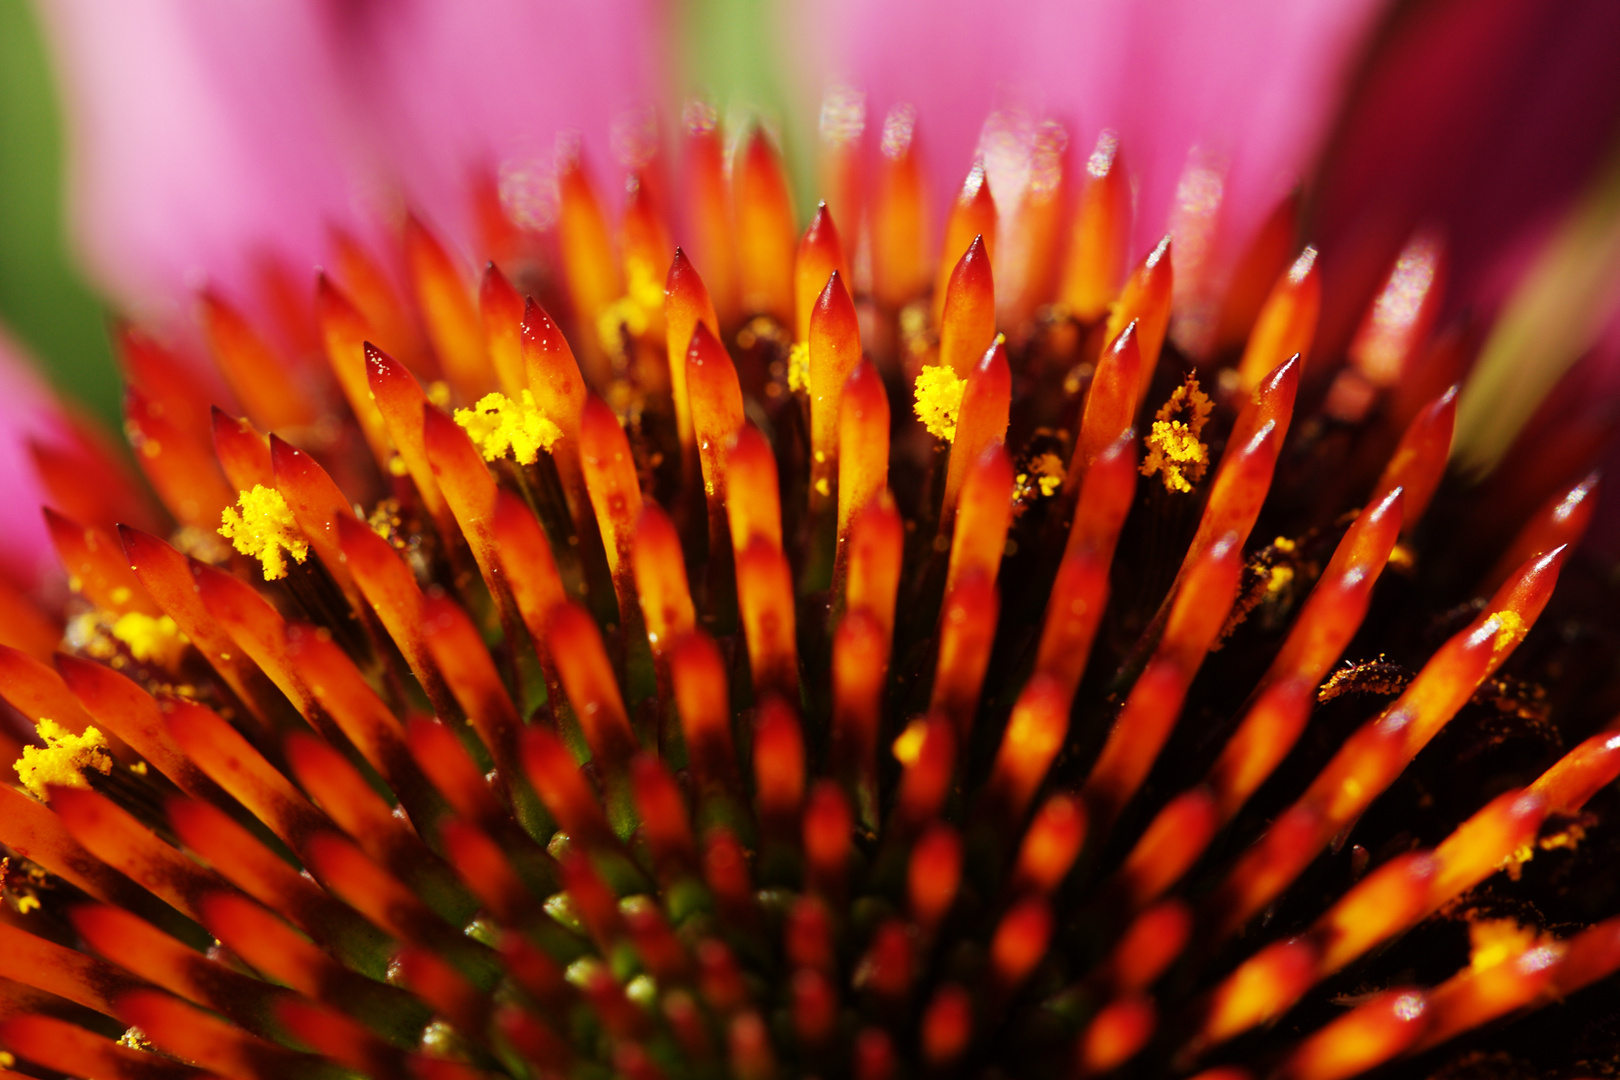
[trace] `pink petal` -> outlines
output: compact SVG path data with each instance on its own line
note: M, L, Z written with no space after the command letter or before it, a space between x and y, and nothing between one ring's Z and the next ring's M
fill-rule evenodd
M599 178L609 174L611 133L630 110L653 105L662 86L660 4L653 0L594 0L590 3L537 3L514 0L466 3L455 0L408 0L402 3L353 4L335 17L336 41L355 97L384 154L393 164L411 204L441 228L471 239L469 184L475 169L550 170L557 133L577 131Z
M1342 343L1399 246L1417 224L1438 225L1447 236L1454 273L1449 291L1452 304L1494 307L1504 299L1559 215L1609 148L1620 113L1620 7L1604 0L1579 0L1551 5L1532 0L1480 4L1464 0L1431 0L1393 21L1366 65L1323 163L1318 184L1316 235L1323 246L1325 299L1320 341Z
M1194 149L1224 173L1223 219L1209 261L1216 277L1234 261L1251 232L1301 177L1323 136L1352 61L1382 4L1379 0L1343 0L1305 4L1290 0L1250 0L1213 4L1192 0L1139 3L1132 0L1023 0L995 5L956 0L840 0L828 16L805 20L807 30L819 30L818 45L826 70L865 88L877 117L898 101L914 102L939 193L954 193L969 167L985 114L998 105L1018 106L1063 120L1081 152L1088 152L1101 129L1114 128L1140 186L1134 248L1143 253L1166 230L1179 180Z
M106 4L90 0L62 0L41 6L52 41L69 114L71 195L75 240L98 283L122 305L167 322L203 280L245 291L260 259L273 252L294 266L312 266L321 248L327 221L347 214L354 168L351 137L361 128L345 104L326 45L318 6L308 0L269 3L156 0L139 4Z
M28 447L30 440L60 438L66 427L51 392L36 373L33 363L4 329L0 327L0 505L8 508L5 528L0 531L0 572L25 588L33 585L56 562L39 508L44 499Z

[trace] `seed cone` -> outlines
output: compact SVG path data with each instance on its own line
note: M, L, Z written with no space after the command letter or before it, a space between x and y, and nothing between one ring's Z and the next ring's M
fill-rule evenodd
M331 378L275 355L272 334L221 295L202 298L213 350L236 401L204 403L154 338L126 329L131 438L168 522L135 490L48 468L50 532L76 592L60 622L10 590L1 596L0 693L44 743L16 749L20 787L0 788L6 914L0 921L0 1045L28 1074L118 1078L693 1076L1096 1076L1347 1077L1391 1062L1406 1075L1561 1074L1614 1062L1620 1023L1596 985L1620 967L1614 780L1620 769L1614 596L1575 552L1598 492L1584 459L1468 487L1446 477L1459 358L1430 324L1361 335L1353 359L1311 353L1321 288L1311 247L1271 282L1236 281L1215 356L1185 357L1168 338L1175 246L1162 241L1126 276L1124 153L1109 135L1076 185L1067 253L1024 237L1063 209L998 207L979 166L953 207L931 295L909 115L891 116L870 198L843 142L834 206L868 205L866 219L836 223L823 203L796 250L785 167L763 130L747 132L727 190L711 114L689 132L700 246L670 251L656 187L635 183L618 238L577 156L563 169L556 268L537 239L474 283L424 222L408 218L398 238L413 303L379 305L377 258L348 238L313 287ZM1478 509L1494 499L1536 510L1502 521ZM995 277L1025 290L998 307ZM1401 394L1446 375L1425 402Z

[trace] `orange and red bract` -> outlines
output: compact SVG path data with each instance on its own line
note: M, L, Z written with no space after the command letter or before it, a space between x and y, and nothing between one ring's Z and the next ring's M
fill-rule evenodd
M390 441L414 484L421 501L446 539L454 535L454 521L436 480L425 447L423 423L427 398L416 378L401 363L367 343L365 347L367 377L372 397L383 418Z
M283 370L284 364L237 309L216 293L206 291L200 298L202 321L213 356L231 390L253 422L262 429L285 429L306 425L317 419L318 402L296 378L263 378L263 373Z
M861 339L855 310L843 275L835 273L821 290L808 319L809 376L808 381L811 432L810 503L812 517L824 517L837 505L834 487L839 480L841 405L852 373L861 361Z
M1115 992L1125 994L1139 993L1155 982L1186 945L1193 929L1192 913L1184 900L1168 899L1143 910L1123 932L1107 961L1103 977Z
M1288 357L1299 355L1303 362L1309 355L1321 305L1321 283L1315 247L1306 247L1278 279L1260 310L1238 367L1240 385L1245 390L1251 389Z
M691 767L700 784L708 790L737 788L736 762L731 731L731 712L725 663L713 640L701 631L687 633L674 648L670 660L675 696Z
M170 513L183 525L210 530L218 527L222 510L235 503L235 496L226 483L205 440L181 428L168 418L164 409L134 386L126 388L124 410L126 433L135 451L135 460Z
M435 236L414 216L408 216L403 230L407 273L429 338L453 393L468 406L497 385L495 375L488 356L477 310L462 268L458 267Z
M888 480L890 412L887 394L875 364L863 360L856 364L845 385L838 417L837 449L838 529L838 580L842 581L842 570L846 567L852 522L856 515L872 503L885 489Z
M1136 398L1138 409L1145 398L1155 372L1168 328L1173 282L1171 239L1167 234L1131 273L1117 301L1109 312L1104 337L1105 343L1114 341L1127 325L1136 321L1141 360Z
M921 724L922 736L911 759L906 761L895 796L892 826L900 836L940 816L950 793L956 764L957 746L956 729L950 718L938 715L913 722Z
M737 256L726 172L724 140L714 108L705 102L693 101L686 106L683 117L688 221L696 242L693 246L698 260L704 265L706 278L715 300L715 308L728 325L736 321L738 310ZM685 344L684 340L670 350L671 359L683 356Z
M792 571L781 549L764 538L756 536L736 558L736 579L738 603L756 695L774 691L792 700L798 696L798 661Z
M1111 1072L1133 1057L1147 1042L1157 1027L1157 1012L1151 998L1134 996L1117 999L1098 1012L1077 1042L1076 1056L1079 1074L1084 1077Z
M66 654L58 654L54 659L63 683L101 729L115 736L184 791L194 797L218 802L225 793L182 750L170 736L157 701L131 679L99 664Z
M1124 910L1132 913L1160 896L1176 882L1204 852L1218 825L1214 799L1207 789L1194 788L1172 799L1147 826L1121 866L1113 882L1113 889Z
M528 383L522 348L522 329L525 301L495 263L490 261L486 266L480 285L479 296L479 312L484 338L484 346L498 381L498 387L509 399L518 400Z
M850 804L841 787L834 781L823 779L812 785L802 818L803 844L806 863L806 881L808 889L835 903L843 894L852 849L851 840L854 820Z
M1369 501L1376 502L1398 487L1404 491L1404 529L1409 533L1416 525L1441 481L1450 452L1455 420L1458 387L1453 386L1426 407L1414 418L1388 462Z
M779 481L775 455L768 441L752 423L744 422L735 432L726 459L726 509L733 551L738 555L756 536L778 546L782 544L782 528Z
M686 369L686 353L696 326L701 322L717 339L721 331L715 306L701 277L681 248L677 247L666 279L664 312L669 373L678 437L684 454L696 454Z
M344 592L351 605L358 605L359 596L343 555L338 532L338 522L343 519L356 520L351 504L323 468L309 455L271 434L270 453L276 485L298 525L326 569Z
M1119 439L1122 433L1133 427L1136 410L1141 352L1136 333L1137 322L1133 320L1103 352L1089 388L1082 414L1080 428L1065 485L1071 491L1076 489L1091 463Z
M1180 713L1187 689L1225 620L1233 601L1242 565L1241 544L1233 534L1223 537L1195 564L1174 601L1158 648L1132 689L1087 780L1083 791L1092 819L1100 832L1108 829L1144 781Z
M942 294L939 300L939 362L951 368L960 379L967 379L995 337L996 323L996 301L989 249L983 237L974 236L941 284Z
M324 272L317 275L315 310L329 366L378 464L385 467L392 454L386 425L372 396L367 376L366 342L381 335L374 333L372 324ZM251 490L251 486L235 483L236 487ZM218 443L218 427L216 423L216 447ZM227 475L231 475L230 466L226 464Z
M359 589L393 640L436 709L442 711L449 703L448 692L423 636L423 595L410 568L387 541L353 516L338 516L336 534L345 563Z
M1299 614L1290 633L1261 682L1262 689L1208 774L1224 820L1230 818L1289 752L1307 719L1316 687L1350 641L1368 609L1371 591L1388 559L1401 529L1403 493L1396 489L1363 510L1349 528Z
M1011 373L1004 343L999 337L982 356L967 377L951 450L940 516L940 535L949 535L953 524L962 487L972 467L992 445L1004 443L1008 429L1011 392Z
M939 622L939 645L929 712L939 712L951 718L964 742L970 733L995 637L1000 601L994 583L979 569L964 574L944 599Z
M118 318L109 328L120 371L127 385L140 389L148 400L159 405L169 422L194 439L204 438L208 432L211 400L218 392L203 373L196 370L176 353L136 326Z
M1117 134L1105 129L1087 159L1073 215L1068 251L1059 286L1058 298L1080 323L1092 323L1102 318L1118 295L1124 278L1132 212L1129 180Z
M860 607L869 611L884 626L886 639L892 640L898 591L902 568L904 525L891 494L885 489L851 519L849 533L847 563L843 597L846 608Z
M1292 1080L1337 1080L1356 1075L1403 1052L1421 1038L1430 1020L1428 1006L1423 994L1415 990L1391 989L1382 992L1321 1029L1301 1043L1280 1066L1277 1075Z
M1275 468L1291 421L1302 365L1301 359L1296 356L1280 364L1256 387L1237 417L1216 472L1198 529L1184 556L1181 573L1185 574L1210 546L1226 534L1235 534L1239 545L1245 543L1270 489Z
M36 659L47 660L61 640L62 628L60 623L0 573L0 645L17 649ZM7 747L11 753L20 753L20 743L16 748Z
M616 678L594 621L581 605L571 602L553 608L547 630L547 643L569 701L573 706L593 756L609 770L623 767L636 743Z
M1044 780L1068 732L1068 696L1053 678L1036 674L1025 685L1014 705L982 795L983 809L994 822L1005 827L1021 819L1036 791Z
M725 506L728 496L728 450L744 418L742 394L735 366L725 348L706 326L700 323L695 327L686 355L688 392L708 512L711 557L729 546L724 537L727 523Z
M673 522L656 504L646 503L635 528L633 551L634 579L649 642L656 658L667 660L668 651L696 626L695 611L688 584L683 554Z
M1050 893L1059 885L1072 866L1085 839L1087 824L1083 803L1069 794L1059 793L1050 797L1035 814L1022 840L1013 872L1010 889L1015 893L1027 891Z
M753 772L756 806L764 829L782 834L797 824L806 784L806 765L804 740L798 719L792 707L780 697L771 694L762 701L756 716L753 737Z
M1530 516L1485 579L1481 591L1495 590L1515 569L1536 554L1563 546L1576 547L1584 537L1596 507L1600 490L1600 474L1594 471L1569 488L1556 492Z
M964 574L977 572L993 585L999 570L1010 524L1014 477L1012 463L1003 446L994 443L971 467L961 488L953 534L946 579L946 592L950 592Z
M967 1048L973 1032L972 998L965 989L955 984L947 984L938 990L923 1014L921 1036L923 1058L928 1065L935 1068L942 1068L957 1060Z
M1369 306L1348 350L1349 359L1371 383L1383 387L1397 385L1408 372L1411 360L1428 339L1444 297L1447 272L1446 246L1442 238L1434 232L1419 230L1398 253L1380 291Z
M69 416L66 421L72 429L48 440L26 439L28 455L45 497L44 501L74 520L110 529L122 524L153 532L163 527L164 513L137 482L136 475L101 437Z
M798 244L794 267L795 314L794 323L794 339L803 343L810 340L812 312L835 271L848 288L851 281L845 246L826 203L822 201Z
M756 125L740 140L732 165L732 202L734 214L740 308L743 315L768 315L784 326L790 326L794 315L794 259L797 231L785 172L777 151L764 129Z
M916 137L916 113L910 105L896 105L885 118L880 135L880 149L873 187L870 218L873 292L880 305L894 312L924 293L929 279L927 252L928 213L926 183Z
M1036 657L1036 670L1055 678L1073 695L1083 675L1108 596L1108 566L1088 550L1082 550L1061 562L1047 604L1046 615Z
M1045 897L1030 896L1013 904L1001 919L992 935L989 951L990 972L1000 993L1006 993L1021 984L1045 955L1053 930L1053 914Z
M659 880L667 884L693 872L697 865L697 849L689 823L686 801L675 779L659 758L649 753L640 753L631 762L632 793L653 857L653 869Z
M211 424L215 454L230 485L239 491L252 491L255 486L274 487L275 483L268 440L244 418L235 418L216 407L213 411Z
M655 342L664 335L662 322L664 306L660 288L666 277L666 264L673 247L653 184L654 170L642 169L631 173L626 182L624 210L620 225L620 240L627 297L647 318L647 326L643 336ZM645 373L643 377L663 375L660 370ZM656 379L651 385L658 386Z
M943 922L956 899L961 877L963 856L961 841L957 833L951 826L936 822L928 827L912 845L907 870L907 895L910 914L926 938L931 937Z
M867 828L876 828L878 812L877 746L884 686L887 673L889 644L878 621L862 609L849 609L834 634L832 653L833 703L829 755L833 773L845 782L853 793L858 816Z
M593 394L585 400L580 427L580 453L585 483L603 540L622 619L629 625L637 608L634 586L632 557L636 524L643 506L636 466L625 432L610 407Z
M947 218L933 296L934 324L943 326L943 312L948 299L948 286L963 255L975 242L979 242L987 262L995 254L998 219L997 208L993 199L982 159L976 159L953 203Z
M584 368L594 389L605 390L614 373L596 332L598 316L624 294L624 285L609 226L577 144L566 147L559 157L557 181L559 197L557 235L564 280L580 332L575 343L584 359Z
M46 506L42 510L52 544L63 567L67 572L71 588L105 610L119 614L133 611L150 616L159 614L159 608L130 566L122 546L110 532L99 528L80 525Z
M470 617L454 600L442 595L429 595L421 605L422 634L430 654L449 689L492 756L503 778L516 775L518 742L523 722L503 683L491 657Z

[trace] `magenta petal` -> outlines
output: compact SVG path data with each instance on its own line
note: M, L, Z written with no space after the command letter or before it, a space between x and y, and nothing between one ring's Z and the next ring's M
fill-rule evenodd
M914 102L939 191L954 191L966 174L986 111L997 105L1018 106L1065 121L1081 149L1087 152L1101 129L1115 129L1140 185L1134 247L1143 252L1165 230L1179 179L1195 147L1226 170L1223 218L1213 262L1229 266L1254 228L1300 178L1324 136L1350 65L1383 4L1378 0L1346 0L1304 4L1289 0L1251 0L1214 4L1191 0L1139 3L1132 0L1027 0L985 5L967 0L840 0L830 18L815 19L827 70L866 88L877 116L900 100Z
M651 107L664 83L659 57L661 5L651 0L594 0L590 3L538 3L513 0L467 3L456 0L407 0L397 3L355 4L334 8L335 48L353 62L344 66L352 91L382 151L393 164L410 204L441 228L471 239L469 184L476 169L550 169L556 134L567 129L581 134L587 156L603 176L612 159L610 134L630 109Z
M1610 146L1620 112L1620 5L1594 0L1549 5L1532 0L1479 4L1464 0L1430 0L1394 20L1365 67L1324 162L1318 186L1317 235L1323 244L1325 297L1321 339L1332 344L1344 340L1395 252L1416 224L1438 225L1447 236L1455 274L1449 291L1452 303L1492 306L1504 296L1544 234Z
M28 447L30 440L61 438L66 426L51 392L41 380L19 345L0 327L0 505L8 508L6 527L0 531L0 572L26 587L34 583L55 562L43 520L37 509L44 499Z
M352 120L335 81L317 6L309 2L231 3L159 0L133 5L63 0L41 5L56 55L70 121L71 193L75 239L97 281L118 301L139 311L165 315L205 278L223 286L245 285L259 260L273 253L298 266L313 265L324 239L325 223L349 209Z

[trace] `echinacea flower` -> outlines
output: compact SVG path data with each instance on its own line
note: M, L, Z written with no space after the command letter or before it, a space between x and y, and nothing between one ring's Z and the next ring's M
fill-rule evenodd
M325 267L295 289L263 263L271 206L227 256L178 243L166 277L125 279L126 432L155 502L87 439L41 453L48 530L73 592L60 611L18 589L0 595L0 694L34 728L28 744L0 735L21 784L1 787L0 1039L9 1069L94 1078L477 1077L1184 1076L1339 1080L1380 1066L1412 1075L1569 1075L1616 1066L1620 1017L1597 984L1619 970L1617 631L1612 583L1576 552L1598 499L1590 431L1557 432L1557 392L1481 487L1445 473L1475 339L1442 320L1442 239L1423 227L1395 243L1347 344L1318 345L1328 248L1296 243L1293 201L1230 225L1217 159L1194 154L1157 173L1194 186L1171 209L1132 201L1132 128L1104 128L1080 154L1057 119L993 115L936 230L918 147L930 115L897 101L869 131L859 93L832 91L823 128L827 200L800 231L781 154L764 126L693 102L665 145L649 117L620 139L630 180L616 227L573 139L536 172L513 102L423 87L356 161L337 148L290 215L279 261L317 244ZM364 89L303 85L353 106L344 123L396 105L385 88L435 65L381 6L352 5L299 55L347 43ZM421 4L415 29L483 35L479 56L523 52L467 10ZM169 316L195 300L220 386L199 376ZM368 220L334 193L381 175L405 205ZM1371 16L1355 7L1300 18L1334 42ZM1196 290L1177 289L1183 246L1198 246ZM413 152L462 117L466 138ZM485 256L476 279L457 260L461 246Z

